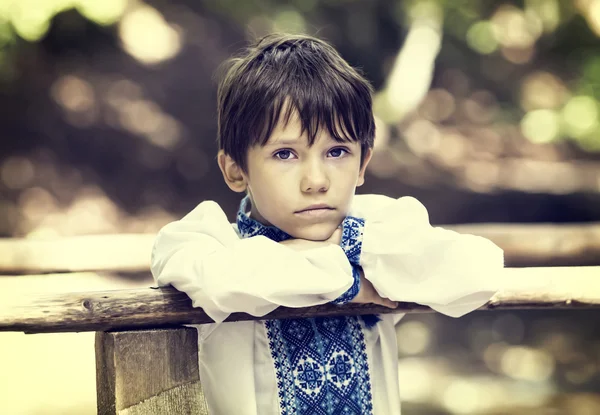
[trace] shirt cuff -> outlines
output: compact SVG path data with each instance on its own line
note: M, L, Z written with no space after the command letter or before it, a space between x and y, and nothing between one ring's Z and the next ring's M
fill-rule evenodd
M342 223L342 233L340 245L349 261L352 265L357 266L360 264L360 258L362 250L362 246L365 222L365 220L363 219L351 216L347 216Z
M352 273L354 281L351 287L339 297L331 302L334 304L343 305L348 303L352 300L358 295L361 286L360 281L360 273L359 266L352 265Z

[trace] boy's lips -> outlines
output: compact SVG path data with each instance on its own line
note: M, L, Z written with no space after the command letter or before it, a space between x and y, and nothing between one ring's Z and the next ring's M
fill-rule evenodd
M328 210L334 210L334 208L326 204L314 204L302 209L295 212L296 213L301 213L306 211L317 210L327 209Z
M325 216L335 211L335 208L325 204L316 204L295 212L296 215L308 217L318 217Z

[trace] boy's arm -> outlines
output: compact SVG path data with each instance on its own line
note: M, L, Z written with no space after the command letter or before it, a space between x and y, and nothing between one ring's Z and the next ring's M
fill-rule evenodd
M484 238L432 227L429 222L428 214L424 206L413 197L404 197L397 200L383 196L366 196L356 214L364 218L363 228L358 230L359 235L358 260L368 278L380 295L396 301L414 302L427 305L447 315L458 317L479 307L489 300L498 287L500 277L499 272L503 267L503 251L492 242Z
M355 262L351 262L353 279L354 281L352 286L340 296L331 302L341 305L348 303L365 303L378 304L390 308L397 308L397 303L379 295L369 280L364 277L364 273L359 264ZM312 241L300 239L288 239L279 243L295 250L301 251L323 246L330 244L341 245L344 249L344 244L348 238L342 236L342 228L338 228L327 241ZM348 223L348 218L344 222L344 226ZM348 258L348 253L346 249L345 253Z
M298 252L261 236L241 240L219 206L213 202L203 202L185 217L164 227L159 233L153 247L151 266L152 273L159 286L171 285L187 294L195 307L201 307L216 322L223 321L231 312L244 312L257 316L264 315L281 305L291 307L305 307L326 303L336 299L353 284L352 269L341 248L333 244Z

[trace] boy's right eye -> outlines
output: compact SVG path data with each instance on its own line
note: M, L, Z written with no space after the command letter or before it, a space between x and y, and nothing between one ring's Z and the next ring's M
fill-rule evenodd
M274 154L275 157L282 160L286 160L294 158L294 154L289 150L280 150Z

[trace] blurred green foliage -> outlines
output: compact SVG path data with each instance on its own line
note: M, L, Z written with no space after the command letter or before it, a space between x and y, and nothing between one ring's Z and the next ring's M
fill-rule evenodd
M459 68L471 79L483 85L497 98L500 108L496 120L520 126L523 135L534 142L550 142L566 139L572 140L588 151L600 151L600 41L600 1L527 0L523 1L463 0L415 0L403 1L381 0L376 1L356 0L257 0L253 1L231 0L212 1L204 0L202 6L246 28L249 35L259 35L273 30L318 34L333 12L354 10L347 14L351 28L343 34L355 43L372 48L378 48L377 37L372 34L379 29L381 16L386 15L397 27L397 33L406 33L419 15L434 10L442 16L443 45L435 66ZM98 25L107 26L117 24L139 0L0 0L0 82L14 82L19 76L19 56L28 43L40 42L52 27L53 18L72 9ZM385 76L390 70L383 51L379 55L380 72ZM158 9L171 7L167 2L147 2ZM559 96L555 99L545 100L546 96Z

